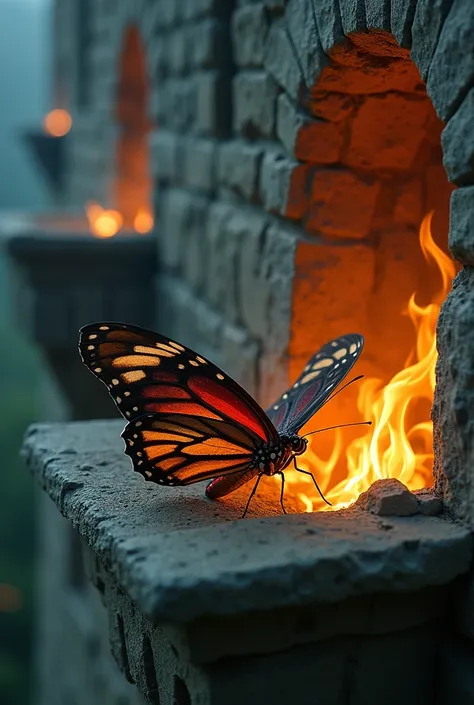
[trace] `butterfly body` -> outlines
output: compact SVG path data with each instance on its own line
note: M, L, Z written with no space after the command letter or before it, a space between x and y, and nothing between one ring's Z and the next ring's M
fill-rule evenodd
M322 497L316 481L310 472L297 468L296 457L305 452L308 441L299 435L299 430L328 399L356 361L363 347L363 338L358 334L351 334L332 340L315 353L291 388L266 412L241 386L214 364L183 345L149 330L122 323L103 322L85 326L81 331L79 348L82 359L91 372L106 385L118 408L128 422L122 434L125 444L125 453L131 457L134 469L147 480L169 486L180 486L211 479L205 491L211 500L224 496L256 477L252 497L262 476L281 475L283 505L284 471L292 462L299 471L310 475Z

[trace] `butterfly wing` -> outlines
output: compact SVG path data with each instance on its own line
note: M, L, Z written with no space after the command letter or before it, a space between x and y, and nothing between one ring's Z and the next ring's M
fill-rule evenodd
M220 476L239 475L250 468L255 445L253 435L232 423L211 419L205 419L190 415L164 415L148 414L128 423L122 434L126 444L125 453L131 457L135 471L143 475L146 479L163 485L174 486L186 485Z
M324 404L354 365L362 351L364 342L363 336L356 334L347 334L325 344L308 362L303 371L292 387L279 398L271 408L267 410L267 414L280 434L295 435L299 430Z
M127 420L136 419L145 414L178 415L223 422L244 430L254 441L254 445L278 439L277 431L261 407L240 385L215 365L190 349L156 333L143 328L121 323L102 322L88 325L81 329L79 347L82 360L92 373L106 385L119 410Z

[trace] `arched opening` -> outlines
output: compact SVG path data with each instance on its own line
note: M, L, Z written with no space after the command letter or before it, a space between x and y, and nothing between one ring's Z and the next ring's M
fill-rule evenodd
M116 175L113 198L114 207L122 214L124 228L132 228L139 231L149 231L152 196L152 183L150 173L148 141L148 133L151 127L148 116L148 104L149 88L144 47L138 29L132 25L126 29L118 68L119 74L116 109L116 119L118 132L116 158Z
M388 32L353 33L329 52L330 61L311 91L310 111L325 129L325 140L314 149L302 130L299 158L310 163L307 182L308 206L302 223L310 238L299 243L296 253L290 343L290 378L294 381L311 354L330 338L349 332L361 332L365 338L365 349L354 374L364 373L365 379L346 390L318 413L306 430L367 419L374 423L371 429L346 429L313 436L311 451L299 465L314 471L323 490L336 507L347 505L379 477L397 476L413 490L432 484L433 451L430 415L434 386L436 319L456 269L447 249L450 186L443 167L440 137L443 126L435 112L419 74L406 49L401 48ZM301 478L292 473L287 478L301 496L306 494ZM303 499L311 509L324 508L310 490L311 500ZM432 212L431 239L426 216Z

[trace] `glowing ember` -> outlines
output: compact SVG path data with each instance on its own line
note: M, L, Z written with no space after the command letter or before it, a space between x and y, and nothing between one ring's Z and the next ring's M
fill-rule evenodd
M54 109L46 115L43 121L43 126L45 131L52 136L57 137L61 137L65 135L70 131L72 124L72 119L69 113L63 109Z
M98 203L89 203L86 207L86 211L91 231L96 237L105 238L110 238L117 234L123 223L122 215L117 210L103 209Z
M330 458L322 460L316 453L317 439L313 435L308 452L299 459L300 467L311 470L316 476L322 490L335 509L347 507L377 479L396 477L413 490L432 485L432 423L426 417L426 410L432 403L435 384L436 344L436 325L441 305L448 292L455 273L455 264L433 241L430 228L432 213L423 219L420 230L420 245L426 261L435 263L441 275L442 287L428 306L420 306L415 302L416 291L411 297L404 313L409 316L415 328L416 344L403 369L384 387L379 379L368 378L361 381L358 399L360 417L373 423L366 434L352 441L344 451L342 430L336 431L333 449ZM289 470L285 475L294 492L302 501L307 511L330 509L310 489L311 479ZM332 474L338 460L345 451L347 476L335 485Z
M152 229L154 224L154 220L152 215L148 209L142 207L138 211L134 219L133 226L134 230L139 233L144 234L150 232Z

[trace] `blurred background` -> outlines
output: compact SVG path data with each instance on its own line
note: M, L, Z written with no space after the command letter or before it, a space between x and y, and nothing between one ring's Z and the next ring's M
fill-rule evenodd
M24 339L11 319L5 253L0 249L0 386L2 399L0 433L1 472L0 495L0 704L5 705L23 705L30 702L34 580L33 483L19 457L19 449L25 428L35 419L37 379L41 372L41 363L31 344ZM40 124L50 104L50 0L0 0L0 93L2 100L0 111L0 217L15 211L41 211L48 208L48 189L22 137L25 131Z

